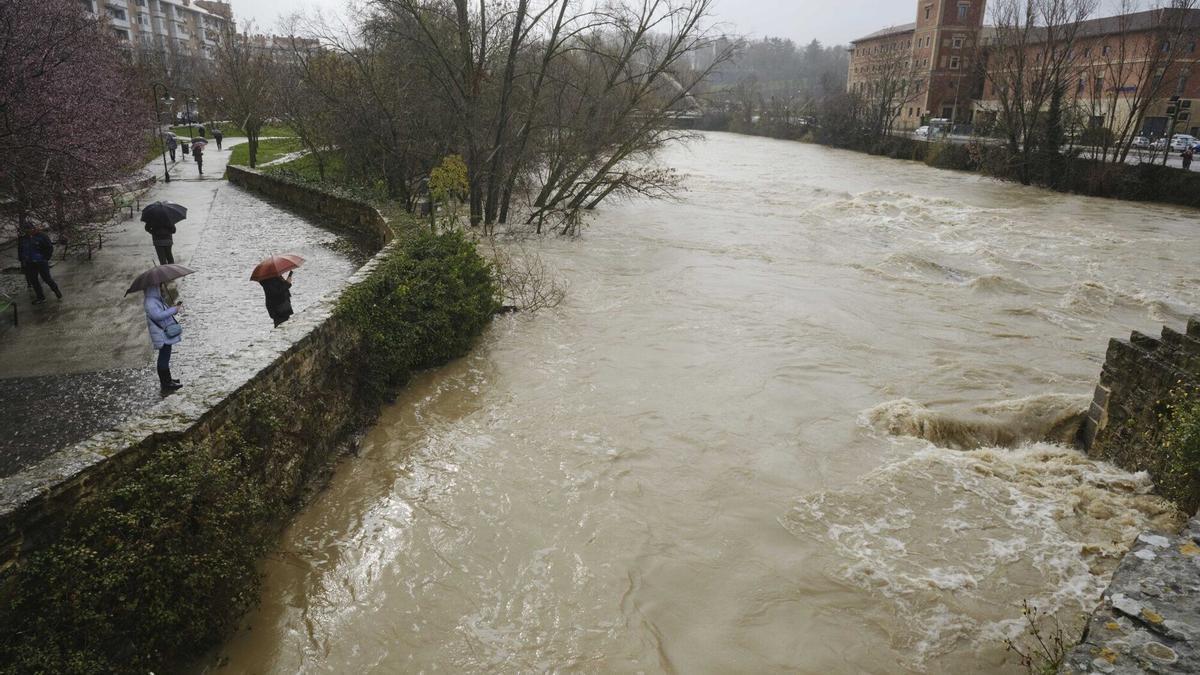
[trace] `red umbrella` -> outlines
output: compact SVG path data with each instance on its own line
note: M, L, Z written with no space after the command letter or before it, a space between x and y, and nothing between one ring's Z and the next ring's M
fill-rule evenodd
M299 267L306 261L301 256L294 254L281 254L272 256L259 263L253 271L250 280L255 281L261 281L279 276L288 271Z

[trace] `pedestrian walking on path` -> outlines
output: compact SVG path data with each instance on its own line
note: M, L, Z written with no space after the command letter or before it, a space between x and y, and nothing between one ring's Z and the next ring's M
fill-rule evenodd
M199 175L203 175L203 155L206 144L206 142L202 137L200 138L193 139L192 148L192 153L197 164Z
M168 132L166 135L166 143L168 152L172 162L176 162L176 152L178 145L178 141L176 137L173 133Z
M146 224L144 230L151 234L153 243L160 265L173 264L174 260L172 251L173 241L173 236L177 231L176 224L187 217L187 208L171 202L160 201L147 205L142 212L142 221Z
M25 226L18 238L18 260L28 284L35 292L36 298L32 303L36 305L44 303L46 299L40 281L44 281L59 300L63 297L57 284L50 274L50 263L53 253L53 245L49 238L35 225L31 224Z
M177 317L182 309L182 301L173 306L169 306L164 299L161 287L157 285L144 289L144 306L151 343L158 353L156 365L162 393L170 393L182 387L182 382L172 378L170 367L173 346L181 341L182 329Z
M1189 170L1194 158L1194 152L1193 148L1189 148L1185 149L1181 156L1182 158L1182 166L1184 170Z
M223 132L217 127L213 125L212 132L213 137L216 142L218 149L218 151L222 150Z

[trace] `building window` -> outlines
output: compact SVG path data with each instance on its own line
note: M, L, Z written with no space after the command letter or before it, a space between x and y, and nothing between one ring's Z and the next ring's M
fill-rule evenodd
M970 8L969 4L965 3L960 3L958 6L958 18L961 20L966 19Z
M928 21L931 17L932 9L932 5L929 5L925 7L925 14L924 18Z
M1110 48L1107 44L1102 47L1102 55L1105 56L1109 56L1110 52Z
M125 21L127 16L125 10L111 6L107 6L106 10L110 17L117 20Z
M954 37L952 41L952 47L956 49L961 49L964 45L964 38L960 36L958 37Z
M1161 45L1161 51L1164 53L1169 53L1171 50L1171 43L1168 41L1163 41Z
M950 69L957 70L960 66L960 58L957 56L952 56L949 61L949 65Z

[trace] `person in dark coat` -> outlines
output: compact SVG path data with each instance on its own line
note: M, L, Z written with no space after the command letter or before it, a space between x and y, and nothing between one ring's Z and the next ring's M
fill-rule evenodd
M1182 156L1182 166L1184 170L1190 170L1190 168L1194 158L1194 149L1189 147L1183 151Z
M203 156L205 144L201 142L197 142L192 145L192 153L198 168L198 172L201 176L203 173Z
M214 126L212 129L212 134L215 141L217 145L219 151L222 149L223 133L220 129Z
M279 276L263 280L259 282L264 289L266 306L269 315L273 320L276 328L289 319L293 312L290 300L290 293L292 273L288 272L287 278Z
M177 230L175 225L164 220L145 224L145 231L151 234L154 247L160 264L173 264L174 260L172 251L173 241L173 235Z
M166 134L166 146L172 162L176 162L176 152L178 145L177 137L173 134Z
M40 281L44 281L60 301L63 297L61 291L50 273L50 263L53 253L53 245L48 236L39 230L35 224L24 227L18 238L17 250L19 263L29 286L35 291L36 297L32 304L43 304L46 300Z

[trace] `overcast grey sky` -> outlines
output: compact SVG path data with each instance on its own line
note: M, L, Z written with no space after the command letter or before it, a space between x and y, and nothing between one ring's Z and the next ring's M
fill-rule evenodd
M886 26L914 21L917 3L913 0L716 0L717 17L725 23L729 33L748 34L755 37L773 36L792 38L800 43L816 38L827 44L845 43ZM279 17L301 9L317 7L327 10L337 10L345 6L347 0L230 0L239 22L252 18L264 33L276 26Z

